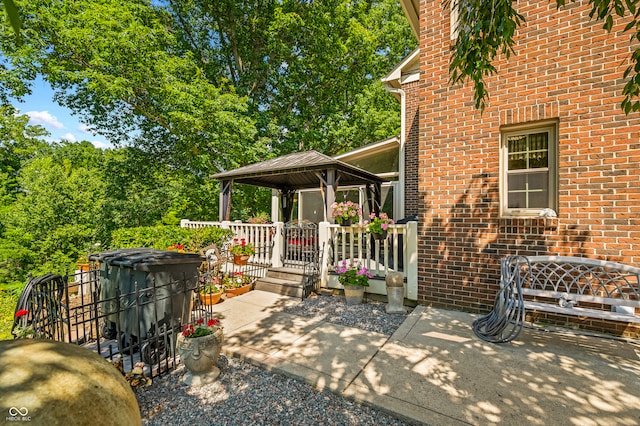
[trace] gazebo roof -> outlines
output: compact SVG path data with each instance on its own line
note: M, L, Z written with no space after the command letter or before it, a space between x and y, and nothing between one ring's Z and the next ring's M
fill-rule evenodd
M232 170L212 175L211 178L219 180L231 180L236 183L280 189L294 190L319 187L319 178L324 170L335 170L339 186L360 185L385 182L386 180L366 171L315 151L310 151L293 153L269 160L249 165Z

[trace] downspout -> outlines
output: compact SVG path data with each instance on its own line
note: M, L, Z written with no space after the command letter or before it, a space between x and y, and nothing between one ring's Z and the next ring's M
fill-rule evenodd
M399 94L401 99L401 128L400 139L399 162L399 193L398 202L399 204L397 212L398 212L397 219L405 218L405 148L406 126L406 95L403 89L397 88L393 88L385 84L385 88L388 92Z

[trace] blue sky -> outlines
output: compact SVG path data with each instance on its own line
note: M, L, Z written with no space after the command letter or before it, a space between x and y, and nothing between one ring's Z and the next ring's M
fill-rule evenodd
M24 98L24 102L13 101L14 107L18 109L21 114L25 114L30 117L29 124L35 125L39 125L47 129L51 134L46 140L53 141L67 140L72 141L80 141L84 140L92 142L94 146L101 148L108 148L112 146L102 136L93 134L85 125L80 122L78 117L71 115L69 110L56 104L53 100L53 91L49 85L39 78L33 83L32 90L32 94Z

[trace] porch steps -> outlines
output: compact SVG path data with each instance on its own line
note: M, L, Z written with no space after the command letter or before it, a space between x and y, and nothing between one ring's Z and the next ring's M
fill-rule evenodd
M257 280L255 284L255 289L283 295L302 298L303 296L303 289L304 275L302 269L281 267L279 268L269 268L266 276Z

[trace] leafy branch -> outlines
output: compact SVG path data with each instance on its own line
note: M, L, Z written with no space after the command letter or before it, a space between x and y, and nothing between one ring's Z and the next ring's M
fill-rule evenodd
M453 47L449 69L450 83L455 84L469 80L473 83L475 107L484 111L489 95L484 83L484 78L495 73L496 69L493 63L498 54L502 54L508 59L513 52L515 30L525 22L524 17L515 10L513 0L444 0L444 6L448 8L452 7L458 11L457 37ZM632 32L630 43L637 43L640 39L639 0L590 0L592 7L588 17L603 22L603 30L611 33L616 16L621 18L628 17L629 21L622 32ZM625 97L620 106L626 114L640 111L640 47L631 54L631 65L624 71L624 78L629 78L622 92ZM566 0L555 0L558 8L565 6Z

